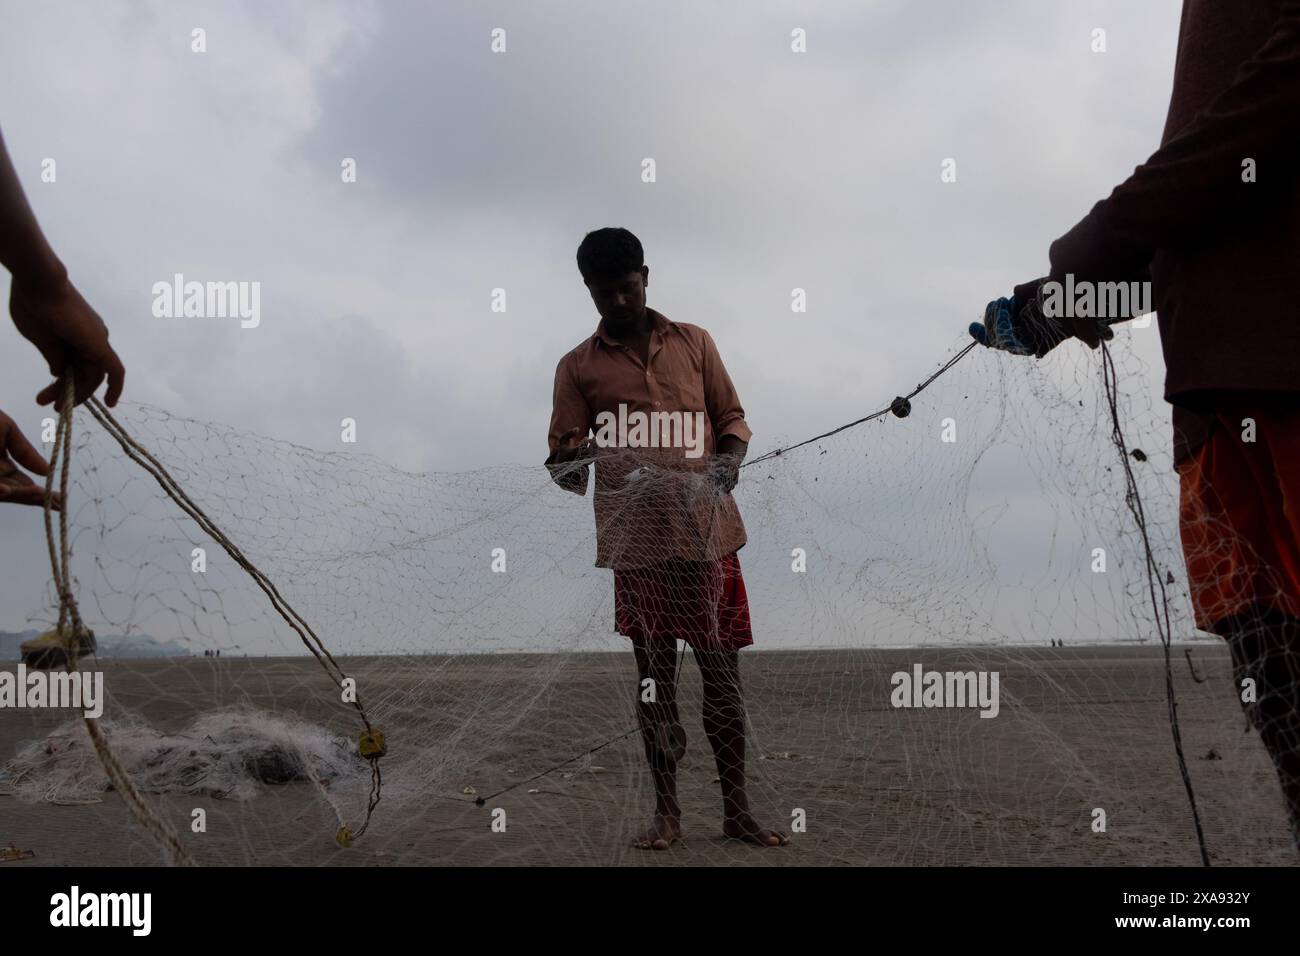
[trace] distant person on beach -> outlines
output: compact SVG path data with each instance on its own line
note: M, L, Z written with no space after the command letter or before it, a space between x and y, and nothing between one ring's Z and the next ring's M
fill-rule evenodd
M67 270L45 238L28 203L3 140L0 135L0 262L11 274L9 310L17 330L37 347L56 380L38 392L36 403L63 409L63 376L74 375L76 404L83 402L107 379L106 404L115 405L122 391L125 369L108 341L106 324L69 281ZM0 501L43 506L45 490L22 469L44 478L48 473L48 463L6 414L0 411ZM56 630L21 645L24 659L52 664L60 660L66 650ZM94 649L93 637L87 631L77 643L78 654ZM52 492L52 508L63 505L57 492Z
M1196 626L1226 639L1233 662L1233 689L1272 758L1280 779L1294 839L1300 850L1300 324L1296 312L1297 279L1300 275L1300 171L1295 160L1300 143L1300 0L1261 0L1239 4L1185 0L1171 100L1160 148L1078 224L1050 246L1050 276L1017 286L1011 297L994 301L971 333L986 345L1041 357L1071 335L1095 348L1113 335L1104 323L1138 315L1134 308L1107 314L1093 307L1066 316L1047 302L1067 284L1100 298L1105 283L1151 283L1167 371L1164 396L1173 406L1175 466L1180 476L1180 526Z
M639 240L625 228L604 228L589 233L579 245L576 264L601 317L595 332L562 358L556 369L547 465L558 485L579 495L586 494L589 463L596 461L594 503L597 537L597 566L614 569L616 630L631 639L639 677L637 713L656 791L655 813L650 827L633 842L639 848L665 850L683 833L676 789L677 764L686 749L676 699L677 640L691 644L703 680L703 725L713 751L721 785L724 835L764 847L789 843L785 834L762 827L750 813L745 776L745 716L737 650L752 643L747 597L737 553L747 537L732 495L751 434L736 392L710 335L698 326L672 321L645 305L649 272Z

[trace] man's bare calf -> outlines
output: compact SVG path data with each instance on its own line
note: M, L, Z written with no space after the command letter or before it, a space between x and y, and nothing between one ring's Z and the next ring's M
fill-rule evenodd
M676 794L677 763L685 745L676 702L676 642L633 640L639 678L637 709L645 749L656 789L655 814L650 826L633 841L635 846L645 849L666 850L681 834L681 813ZM781 846L790 842L786 834L762 827L751 813L745 786L745 716L736 651L694 651L703 681L703 723L716 760L723 801L723 835L759 846ZM646 679L653 681L652 694L645 693Z

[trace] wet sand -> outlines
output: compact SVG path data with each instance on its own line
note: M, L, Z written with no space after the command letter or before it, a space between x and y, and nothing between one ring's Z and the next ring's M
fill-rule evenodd
M685 837L667 853L636 850L630 839L647 822L653 793L637 735L605 743L633 727L634 668L630 654L513 655L446 658L341 659L385 711L393 774L369 831L349 850L334 845L337 818L309 782L269 786L249 802L175 794L152 797L200 863L322 865L1092 865L1197 865L1199 860L1192 819L1174 755L1166 708L1163 652L1158 646L1073 648L745 651L741 663L750 721L748 764L755 813L783 830L806 818L790 847L765 851L722 839L715 766L700 724L700 687L693 661L684 661L679 698L690 747L679 772ZM1193 645L1193 669L1177 647L1173 667L1185 753L1214 864L1295 865L1274 771L1233 697L1227 654L1220 645ZM104 719L129 709L162 730L181 727L197 714L235 704L295 715L353 737L358 729L313 659L202 659L101 662L112 697ZM108 791L98 802L67 807L0 796L0 843L34 851L34 859L0 866L158 864L163 855L132 821L120 797ZM896 709L890 705L890 675L920 662L928 670L998 670L1001 712L991 720L968 708ZM0 710L0 761L68 718L68 712ZM425 755L424 785L403 788L400 760L413 752ZM195 807L207 812L207 833L189 832ZM505 832L492 829L493 811L505 812ZM1098 809L1105 812L1105 832L1094 830Z

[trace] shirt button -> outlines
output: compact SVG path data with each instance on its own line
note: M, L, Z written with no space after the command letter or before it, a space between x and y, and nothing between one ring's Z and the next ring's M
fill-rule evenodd
M661 406L661 402L657 401L653 404L657 407Z

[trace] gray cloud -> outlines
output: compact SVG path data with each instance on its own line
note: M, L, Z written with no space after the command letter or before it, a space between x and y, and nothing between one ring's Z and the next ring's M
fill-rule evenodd
M621 223L642 236L651 270L651 305L712 330L745 401L757 451L861 415L930 374L990 298L1046 269L1046 247L1156 146L1168 98L1179 4L965 2L658 4L652 16L629 4L568 3L558 10L517 2L484 10L418 3L126 4L33 5L0 0L0 56L10 67L0 98L0 123L38 214L82 290L104 315L128 367L127 398L327 450L337 449L340 418L356 418L361 449L405 468L453 470L542 459L555 360L593 329L596 316L572 262L577 243L589 228ZM179 271L189 278L259 281L264 292L262 326L242 331L235 320L156 319L149 287ZM42 551L37 512L0 509L5 627L41 607ZM32 434L44 413L29 403L44 380L34 352L12 332L0 359L1 405ZM991 356L975 352L954 376L993 375ZM1045 372L1068 382L1081 365L1077 355L1049 362ZM1127 339L1158 370L1155 331ZM1136 396L1159 396L1159 373L1125 383ZM59 162L58 184L41 183L39 162L48 155ZM809 54L789 53L790 29L808 29ZM509 53L489 54L489 29L506 28ZM809 313L790 314L791 288L808 289ZM189 52L190 29L207 29L209 53ZM1108 53L1089 52L1091 28L1107 29ZM359 183L339 182L342 158L357 159ZM658 183L639 182L641 159L657 159ZM490 312L490 290L507 289L509 312ZM938 164L956 158L958 183L941 184ZM992 478L1015 488L1019 469L1006 464Z

